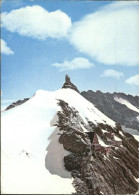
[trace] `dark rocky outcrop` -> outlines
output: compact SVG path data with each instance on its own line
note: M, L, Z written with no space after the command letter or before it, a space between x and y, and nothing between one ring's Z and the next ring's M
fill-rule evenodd
M63 100L59 100L58 104L61 108L63 110L58 112L58 120L56 125L61 132L59 139L59 143L63 144L64 149L70 151L70 154L64 157L63 161L67 170L71 172L71 174L74 179L73 184L75 188L76 192L75 194L103 195L118 194L135 194L138 189L138 182L134 179L139 177L138 168L138 143L133 136L123 131L121 125L117 123L114 129L106 124L102 124L94 125L90 120L86 125L75 108L71 107L65 102ZM93 131L97 133L101 138L106 143L108 138L103 131L111 132L122 140L123 144L120 146L113 146L111 152L110 150L109 156L105 156L105 155L99 152L95 152L91 147L91 143L87 134L82 128L82 124L88 131Z
M117 97L125 99L137 108L139 108L139 97L137 96L133 97L132 95L127 95L123 93L116 93L116 92L112 94L108 93L102 93L101 91L97 91L95 92L90 90L86 92L85 91L81 92L81 95L96 106L97 108L107 116L117 122L127 127L128 128L139 130L139 123L136 117L139 115L139 113L128 108L126 105L118 103L118 102L114 100L114 97Z
M76 86L70 81L70 78L67 74L65 77L65 82L62 87L63 88L69 88L74 90L78 92L79 93L80 93Z
M15 102L14 102L5 109L8 110L20 105L24 103L30 99L28 98L24 98L24 100L19 100Z

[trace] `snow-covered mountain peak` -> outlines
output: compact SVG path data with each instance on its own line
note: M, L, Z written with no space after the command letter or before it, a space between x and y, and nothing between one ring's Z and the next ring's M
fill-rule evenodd
M58 90L51 92L53 91L48 92L50 91L41 90L41 89L36 91L35 95L34 95L32 100L36 106L41 105L44 107L55 107L56 109L57 100L63 100L67 103L68 103L70 107L73 107L79 112L85 123L87 118L88 120L92 121L94 124L101 123L102 123L110 125L114 127L116 123L106 116L101 112L91 103L82 96L79 93L72 89L68 88L63 88Z
M19 194L23 193L26 194L30 193L34 194L72 194L70 193L99 194L98 186L102 186L102 191L111 194L115 191L115 187L111 187L111 178L105 178L105 174L107 177L107 169L111 168L111 174L115 165L119 171L117 175L123 178L123 166L125 170L127 170L126 165L119 160L117 165L114 158L118 159L127 152L126 146L129 150L129 154L132 160L130 163L134 164L134 159L136 165L136 148L137 144L133 136L123 134L121 127L116 125L114 121L109 118L101 112L91 103L87 100L76 90L68 87L53 91L37 90L35 94L28 100L13 108L2 113L1 134L1 138L2 160L1 164L2 168L2 193ZM97 154L93 149L92 144L87 133L89 132L98 134L97 138L100 144L98 144L103 153ZM130 190L136 189L136 184L130 172L137 177L136 169L132 171L132 168L129 166L130 171L125 173L130 177L129 182L124 181L125 187L130 186ZM116 187L118 193L124 192L119 190L119 179L116 177ZM117 139L120 140L119 145L112 145L113 149L110 148L112 144L117 144ZM111 150L110 158L105 152L109 152ZM123 140L125 145L121 145ZM132 179L132 185L129 184ZM131 149L132 155L130 155L130 151ZM94 185L91 189L90 185Z

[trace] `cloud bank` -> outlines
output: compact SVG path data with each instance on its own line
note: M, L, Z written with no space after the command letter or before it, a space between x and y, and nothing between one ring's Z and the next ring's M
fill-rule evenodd
M139 51L139 19L138 21L139 15L139 2L115 2L103 7L95 13L90 14L86 16L80 21L74 23L70 31L69 40L79 51L84 53L90 56L99 62L110 65L119 65L132 66L139 65L139 59L138 55Z
M14 53L7 45L7 43L3 40L1 38L0 42L1 40L1 53L7 55L13 55Z
M139 74L137 74L127 79L126 82L128 84L138 85L139 87Z
M139 27L138 23L139 13L139 2L128 2L122 1L120 2L114 2L102 7L94 13L87 15L79 21L72 24L71 19L68 15L60 10L49 12L41 6L36 5L32 6L28 6L13 10L9 13L5 12L1 14L1 26L5 28L11 32L15 32L21 35L43 40L49 37L52 38L59 39L64 37L68 38L67 40L81 52L88 55L97 61L101 63L111 65L115 65L134 66L139 65L139 59L138 55L139 51Z
M106 70L105 70L103 74L99 75L102 77L111 77L116 79L120 79L121 76L122 78L123 74L124 73L116 71L112 69L108 69Z
M35 38L44 40L48 37L55 38L59 38L67 36L68 31L71 26L71 20L69 16L65 13L59 10L57 10L53 12L49 12L45 9L40 6L36 5L32 6L29 6L18 9L12 10L11 12L7 13L5 12L1 14L2 27L3 27L12 32L16 32L22 35Z
M57 67L61 71L69 70L82 69L90 68L94 66L93 62L92 64L88 59L81 57L77 57L79 58L74 58L73 60L69 61L66 60L62 63L54 63L53 66Z

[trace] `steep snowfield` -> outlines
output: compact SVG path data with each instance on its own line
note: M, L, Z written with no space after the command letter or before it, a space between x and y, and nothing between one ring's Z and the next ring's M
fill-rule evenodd
M86 121L86 117L90 120L96 124L96 123L100 122L105 123L104 121L111 126L115 126L115 123L98 110L93 104L89 102L85 99L78 93L71 89L61 89L54 92L49 92L42 90L38 90L34 96L29 100L26 103L4 112L2 112L1 129L1 142L2 156L1 167L2 193L10 193L27 194L31 193L36 194L45 194L43 193L52 194L56 193L59 194L70 194L75 191L72 185L72 180L69 173L65 169L63 163L63 156L67 151L64 152L64 148L58 141L58 137L54 138L58 134L55 128L50 125L54 118L57 112L60 108L57 104L57 100L61 99L68 103L69 105L74 107L78 110L81 117ZM60 166L62 174L60 175L58 170ZM55 136L51 135L55 132ZM60 149L53 150L58 147ZM57 164L58 161L59 167ZM54 160L58 158L58 160ZM52 173L52 169L54 170Z
M121 104L124 104L125 105L130 109L139 113L139 109L137 108L129 102L126 100L120 97L121 98L117 97L113 97L115 98L113 99Z

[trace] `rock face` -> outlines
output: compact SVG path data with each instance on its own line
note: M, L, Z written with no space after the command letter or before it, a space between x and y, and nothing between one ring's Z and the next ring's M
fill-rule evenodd
M137 96L133 97L132 95L127 95L123 93L112 93L114 94L107 93L103 93L100 91L98 91L94 92L90 90L86 92L85 91L81 92L81 95L88 100L94 104L95 104L98 109L110 118L119 123L122 125L126 126L128 128L139 130L139 120L137 120L137 115L138 117L139 113L135 111L130 109L125 105L118 102L113 99L116 97L121 98L127 101L137 108L139 108L139 97Z
M138 189L138 182L134 179L139 177L138 168L138 143L131 134L125 133L121 128L120 124L117 124L114 129L110 126L102 123L95 125L89 120L86 125L79 114L79 113L75 108L71 107L65 102L63 100L59 100L58 104L62 110L57 113L58 117L57 126L61 132L59 139L59 143L63 144L64 149L68 150L71 153L64 157L65 168L72 173L71 174L74 179L73 184L75 188L76 192L75 194L103 195L116 194L135 194ZM123 144L120 146L113 146L112 149L107 157L103 154L101 152L97 152L92 149L90 140L88 135L84 129L88 131L93 131L106 143L109 137L107 137L105 132L114 133L114 135L121 139Z
M69 88L74 90L78 92L79 93L80 93L76 86L70 81L70 77L67 75L65 77L65 82L62 88Z
M14 102L5 109L8 110L22 104L29 100L29 98L24 98L24 100L19 100L15 102Z

